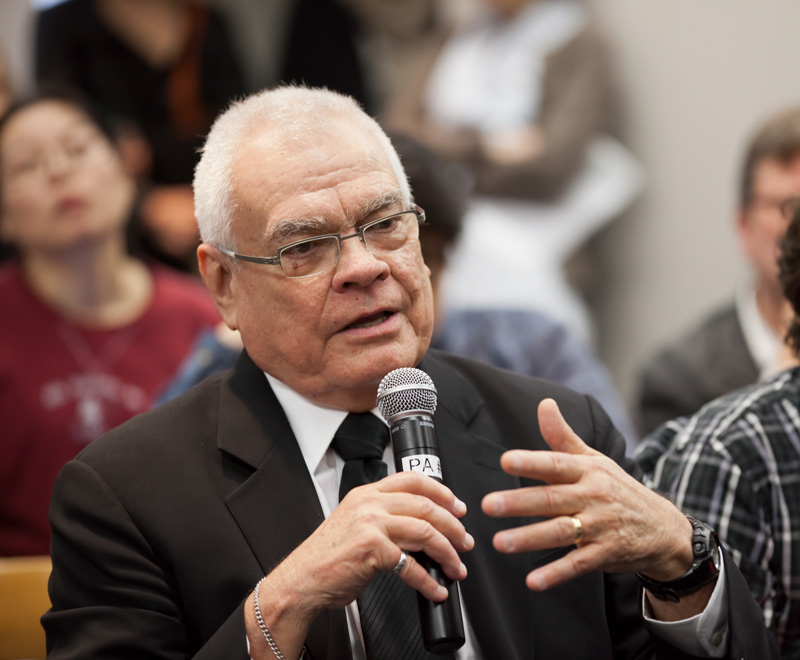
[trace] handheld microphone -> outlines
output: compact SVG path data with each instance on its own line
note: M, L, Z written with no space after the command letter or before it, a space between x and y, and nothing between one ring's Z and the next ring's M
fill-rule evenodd
M430 377L423 371L413 368L400 368L392 371L383 378L378 389L377 406L381 414L388 423L397 472L415 470L442 482L442 474L434 429L433 416L437 403L436 389ZM464 644L465 638L458 585L446 576L439 565L422 552L415 552L413 556L437 582L448 590L448 597L444 602L434 603L417 592L421 629L425 648L431 653L440 654L452 653Z

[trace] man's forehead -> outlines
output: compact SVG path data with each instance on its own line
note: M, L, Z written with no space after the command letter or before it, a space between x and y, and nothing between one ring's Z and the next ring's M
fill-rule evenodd
M330 150L335 152L352 151L356 153L376 150L382 151L383 147L375 130L369 125L358 118L337 116L338 117L321 117L318 121L284 125L273 125L267 122L254 125L244 138L242 145L257 145L266 152L271 152L278 156L286 157L298 154L320 152Z
M258 231L262 239L271 242L304 228L313 231L337 230L339 226L358 223L372 213L384 208L388 209L401 204L404 197L395 172L383 147L374 139L369 142L323 138L316 144L287 142L269 133L262 139L254 140L244 147L233 173L234 196L237 201L237 216L248 224L244 232Z
M757 193L761 189L778 187L796 189L800 184L800 154L788 160L784 161L774 157L768 157L761 160L754 171L753 186Z

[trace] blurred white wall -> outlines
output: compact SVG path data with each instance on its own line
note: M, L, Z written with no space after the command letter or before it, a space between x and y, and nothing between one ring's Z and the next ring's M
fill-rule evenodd
M747 271L733 230L737 180L744 143L764 117L788 105L800 104L800 39L796 36L800 18L800 3L795 0L654 0L591 0L597 14L614 41L623 105L623 136L649 173L647 189L633 209L601 235L599 243L605 283L598 305L600 354L611 366L623 395L632 402L638 366L658 347L700 320L710 309L730 299L737 278Z

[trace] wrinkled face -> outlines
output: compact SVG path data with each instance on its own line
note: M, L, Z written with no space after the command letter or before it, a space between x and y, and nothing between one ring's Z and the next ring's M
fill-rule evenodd
M779 254L779 244L788 224L788 219L782 215L780 206L785 201L800 194L800 158L795 158L787 166L774 159L766 159L757 165L754 175L752 201L748 207L740 211L739 222L739 232L745 251L753 266L760 283L779 291L777 258Z
M416 365L427 349L433 326L432 295L428 271L424 264L418 243L376 259L357 238L343 242L338 265L330 272L299 279L286 278L279 267L239 262L232 272L231 285L234 313L225 317L240 330L245 347L257 365L312 400L331 407L366 410L374 407L377 386L383 376L394 368ZM243 150L232 175L237 208L233 228L238 253L273 257L280 246L313 235L336 232L346 235L367 222L406 209L400 198L398 182L380 144L365 131L344 124L309 144L301 146L281 144L280 137L265 132L255 136ZM302 228L312 219L313 228Z
M23 109L7 121L0 136L0 227L4 239L17 245L23 253L33 251L60 252L103 237L121 232L134 196L134 183L125 172L119 156L102 132L78 109L63 101L45 100Z

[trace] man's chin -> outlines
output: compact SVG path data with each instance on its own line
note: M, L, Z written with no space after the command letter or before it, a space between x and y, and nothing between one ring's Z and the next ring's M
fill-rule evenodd
M390 372L398 368L415 366L421 358L411 351L404 354L389 353L378 355L354 357L347 367L331 379L339 388L355 391L370 391L373 395L373 406L378 387L382 379Z

